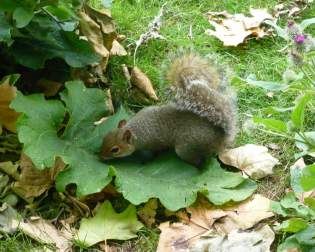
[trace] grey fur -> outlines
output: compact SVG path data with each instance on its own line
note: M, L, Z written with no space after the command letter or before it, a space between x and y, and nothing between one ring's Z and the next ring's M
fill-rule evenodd
M212 153L217 153L233 142L236 134L237 111L236 104L236 95L226 83L220 80L215 70L204 60L192 55L189 55L178 60L171 68L169 75L174 95L172 99L168 104L161 106L153 106L145 108L136 114L127 124L124 128L130 130L132 134L132 143L137 149L158 150L170 148L174 148L176 152L182 159L195 164L199 163L203 157Z

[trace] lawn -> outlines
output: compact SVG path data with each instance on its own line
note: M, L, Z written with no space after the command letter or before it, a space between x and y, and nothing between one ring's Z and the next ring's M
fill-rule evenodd
M219 11L226 10L231 13L241 13L248 14L250 7L257 8L266 8L270 11L279 1L249 0L225 0L219 1L171 0L166 3L160 34L164 36L165 40L154 39L143 45L138 49L135 59L136 65L142 69L152 81L159 97L164 101L166 81L164 77L169 63L176 56L191 52L215 59L226 68L230 69L233 76L245 78L250 74L255 74L258 80L280 81L283 72L287 66L287 59L285 54L281 49L286 45L285 41L278 37L266 37L259 40L251 39L245 44L235 47L224 47L218 39L204 33L210 26L205 15L207 11ZM258 181L258 191L270 199L277 200L281 199L289 185L289 167L294 161L295 146L294 142L265 133L257 129L253 129L248 126L249 119L254 115L266 116L264 109L271 106L280 107L290 107L295 98L295 94L290 92L277 93L269 97L264 90L251 86L234 78L232 84L238 94L239 120L239 132L235 146L251 143L262 145L275 144L279 147L270 153L281 161L275 168L274 174ZM135 42L141 34L146 32L148 24L152 21L166 1L148 0L122 0L114 2L111 8L113 17L117 25L118 33L126 35L126 40L122 43L125 47ZM139 109L139 104L134 104L130 97L125 79L121 70L121 63L133 64L134 59L132 55L127 57L111 59L107 70L112 87L114 105L124 104L135 110ZM140 233L139 238L130 241L114 243L118 251L135 251L144 252L155 251L157 245L159 232L157 228L151 229L145 228ZM10 236L5 239L0 239L0 251L30 251L33 246L43 246L34 242L21 233L14 236ZM298 17L297 21L315 16L315 3ZM314 124L315 120L310 116L306 122L310 125ZM77 245L76 251L99 251L97 250L86 250ZM286 24L288 18L284 17L280 19L280 24ZM281 117L288 120L289 115L284 113ZM277 237L275 244L281 241L281 237ZM315 35L315 29L308 31Z

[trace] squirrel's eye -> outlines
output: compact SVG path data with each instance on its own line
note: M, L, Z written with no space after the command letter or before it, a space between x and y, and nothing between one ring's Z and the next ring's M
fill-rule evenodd
M113 153L117 153L119 151L119 147L115 146L113 148L112 146L111 152Z

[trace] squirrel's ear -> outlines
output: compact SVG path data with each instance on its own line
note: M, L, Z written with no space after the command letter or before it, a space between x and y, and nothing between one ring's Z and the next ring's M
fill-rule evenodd
M123 133L123 140L129 144L131 143L131 139L132 135L131 131L128 129Z
M118 128L121 128L125 126L127 122L124 118L123 120L120 120L118 124Z

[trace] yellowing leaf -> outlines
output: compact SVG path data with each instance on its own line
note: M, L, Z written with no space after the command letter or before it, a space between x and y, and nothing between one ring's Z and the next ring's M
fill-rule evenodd
M273 17L264 9L250 9L251 18L242 14L236 14L232 15L226 12L208 12L208 16L209 22L214 28L214 30L210 29L206 31L209 35L215 36L223 42L225 46L236 46L246 41L247 38L251 35L260 38L267 34L261 26L264 20L273 19Z
M16 126L15 125L17 117L18 119L19 114L9 107L9 106L11 102L16 96L16 90L17 90L14 86L10 85L10 77L5 77L0 83L0 124L2 125L9 130L13 132L17 131L16 130Z
M154 90L152 83L145 73L143 73L138 67L134 67L131 71L131 83L138 88L151 99L157 101L158 99L158 98Z
M228 150L224 152L219 155L219 159L224 163L235 167L245 172L250 177L255 179L259 179L264 177L273 173L273 167L279 163L278 159L275 158L268 153L268 149L266 147L252 144L248 144L234 149Z
M80 242L87 246L91 246L99 242L109 240L107 239L125 240L133 238L137 236L136 233L143 225L137 220L136 214L136 210L135 206L131 205L124 211L121 213L116 213L109 201L106 201L99 207L97 211L95 216L89 219L84 218L81 222L81 225L76 239Z

